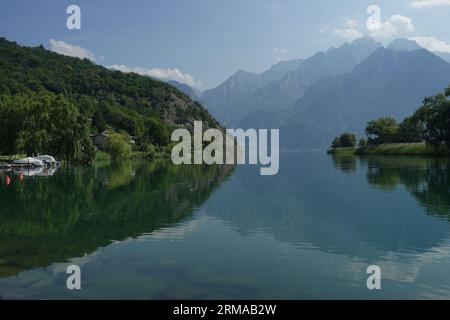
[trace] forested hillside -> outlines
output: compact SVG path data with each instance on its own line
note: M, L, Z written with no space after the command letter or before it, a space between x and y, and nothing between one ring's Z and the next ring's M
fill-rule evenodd
M205 127L219 127L219 123L198 102L194 102L185 94L168 84L140 75L110 70L85 59L81 59L65 56L46 50L43 46L35 47L24 47L0 37L0 139L0 154L29 153L52 153L56 156L66 160L87 161L93 158L93 149L88 134L108 128L118 131L123 131L136 138L138 148L145 149L148 144L165 145L169 143L171 130L176 127L192 128L194 120L202 120Z

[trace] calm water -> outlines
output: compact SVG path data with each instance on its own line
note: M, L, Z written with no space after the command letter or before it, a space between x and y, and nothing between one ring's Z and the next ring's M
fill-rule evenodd
M137 162L97 165L93 168L63 168L54 173L39 173L19 181L17 174L7 188L4 173L0 174L0 296L4 298L50 298L87 299L91 298L200 299L232 299L421 298L450 298L450 162L444 159L384 157L333 157L319 152L282 154L279 175L261 178L258 167L240 166L236 168L192 166L185 167ZM382 268L382 290L376 292L366 289L366 267L374 263ZM82 272L82 290L66 290L66 267L71 264L80 265Z

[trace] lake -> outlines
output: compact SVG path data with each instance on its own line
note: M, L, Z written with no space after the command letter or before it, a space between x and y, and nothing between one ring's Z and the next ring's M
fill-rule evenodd
M126 162L113 164L103 163L87 168L64 167L48 174L25 174L22 182L16 174L8 187L5 182L6 173L0 173L0 298L9 299L266 299L408 299L450 298L450 160L430 158L330 156L321 152L287 152L280 155L280 172L275 176L259 176L259 166L177 166L165 163ZM81 290L68 290L66 286L66 268L73 263L81 267ZM381 290L367 290L368 265L378 265L381 269Z

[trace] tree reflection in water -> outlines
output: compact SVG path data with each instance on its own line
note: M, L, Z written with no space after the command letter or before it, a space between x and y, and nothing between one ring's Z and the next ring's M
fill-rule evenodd
M41 176L25 177L21 183L17 178L7 187L4 181L5 174L1 174L0 197L0 277L12 276L23 270L47 265L54 262L63 262L74 257L82 256L114 241L138 236L168 225L177 223L190 215L195 208L202 204L229 174L233 168L225 166L175 166L166 162L157 162L153 163L132 161L126 162L98 164L92 167L61 168L53 176L45 178Z

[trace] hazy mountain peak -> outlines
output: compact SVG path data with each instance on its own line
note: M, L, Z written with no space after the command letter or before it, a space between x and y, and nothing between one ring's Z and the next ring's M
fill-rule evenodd
M376 45L378 46L382 44L378 42L372 37L362 37L354 40L351 44L352 46L365 45L372 45L370 46Z
M232 86L239 85L247 87L253 87L258 78L258 74L240 69L226 80L226 81L219 86L220 87L224 87L222 86L228 87Z
M238 70L235 74L231 76L231 78L236 77L250 77L255 76L258 74L251 72L241 69L239 70Z
M363 60L379 48L382 47L382 44L371 37L363 37L357 39L350 43L346 42L337 48L333 46L324 52L318 52L311 58L320 58L324 56L337 55L348 55L351 51L360 63Z
M397 39L396 39L390 43L387 47L389 49L396 51L412 51L420 49L422 49L422 47L418 45L415 41L407 39L401 38Z
M383 47L381 43L374 40L376 39L369 37L364 37L354 40L350 45L351 48L358 58L360 62L363 60L375 51L380 48Z
M269 70L271 69L275 69L281 66L287 65L292 63L293 62L300 63L305 59L298 58L300 59L291 60L281 61L271 66Z
M173 80L171 80L167 82L167 83L175 87L182 92L186 94L194 101L198 101L202 93L198 90L186 84Z

